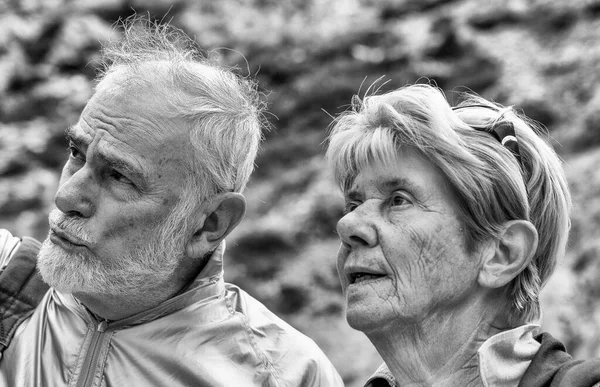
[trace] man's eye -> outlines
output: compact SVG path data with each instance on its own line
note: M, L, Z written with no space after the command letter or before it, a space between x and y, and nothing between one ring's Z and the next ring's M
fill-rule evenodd
M84 160L84 154L80 151L74 146L70 144L68 148L70 156L75 159L82 160Z
M115 170L112 170L110 174L110 177L115 180L121 183L126 184L133 185L133 182L125 176L119 172Z

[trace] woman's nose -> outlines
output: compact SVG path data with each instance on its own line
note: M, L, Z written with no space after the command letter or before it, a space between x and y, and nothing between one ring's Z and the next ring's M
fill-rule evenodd
M368 208L364 207L368 203L364 203L351 212L348 213L337 222L337 231L343 243L351 247L374 247L377 243L377 234L371 221L373 216L368 214Z

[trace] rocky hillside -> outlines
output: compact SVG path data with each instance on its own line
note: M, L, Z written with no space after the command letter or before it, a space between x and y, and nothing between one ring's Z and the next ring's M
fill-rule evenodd
M323 165L324 142L330 117L345 109L352 96L378 80L383 91L409 83L434 81L454 100L458 91L470 90L501 103L515 105L545 125L565 163L574 195L573 231L567 257L544 292L545 327L563 340L577 357L600 356L600 168L600 1L596 0L461 0L224 0L220 2L183 0L4 0L0 2L0 226L19 234L44 238L47 231L46 215L51 207L61 165L67 157L63 129L74 122L89 96L100 42L114 35L111 23L136 11L173 23L194 36L200 45L227 65L236 66L241 74L256 76L270 106L272 127L258 160L256 172L248 190L249 212L245 221L229 240L226 267L228 281L237 283L312 338L326 351L350 387L359 386L380 361L370 343L360 334L347 327L343 317L343 304L334 263L338 244L334 226L342 211L341 199Z

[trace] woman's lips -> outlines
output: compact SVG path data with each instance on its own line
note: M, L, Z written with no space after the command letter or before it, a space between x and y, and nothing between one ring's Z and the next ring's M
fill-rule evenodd
M370 280L377 279L382 277L382 275L377 275L366 273L355 273L353 276L353 281L352 283L356 284L362 282Z

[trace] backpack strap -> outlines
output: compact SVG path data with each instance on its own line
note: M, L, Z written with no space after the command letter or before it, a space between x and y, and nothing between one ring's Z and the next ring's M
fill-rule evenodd
M17 326L31 315L49 288L43 281L36 269L37 255L42 244L33 238L23 237L19 248L10 260L5 268L0 274L0 354L7 348L15 333Z

